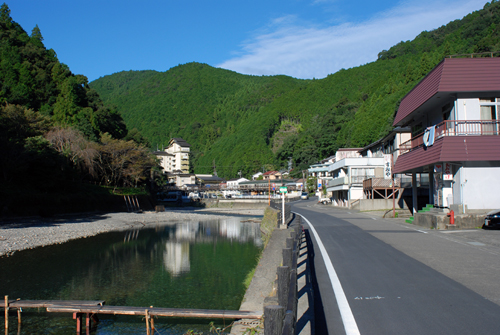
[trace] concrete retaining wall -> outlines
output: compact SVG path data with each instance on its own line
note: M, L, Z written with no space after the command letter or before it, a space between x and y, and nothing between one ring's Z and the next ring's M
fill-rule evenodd
M267 199L202 199L201 202L208 208L242 208L259 209L263 209L267 207L269 203Z
M454 226L449 226L450 218L446 214L426 213L415 213L413 224L420 226L429 228L434 229L440 229L444 230L449 229L468 229L481 227L484 223L485 215L475 215L473 214L469 215L465 214L455 215L455 222Z
M393 199L361 199L352 206L352 209L362 211L378 210L391 209L393 208ZM407 209L407 208L403 201L403 208L398 204L398 200L396 198L395 209Z

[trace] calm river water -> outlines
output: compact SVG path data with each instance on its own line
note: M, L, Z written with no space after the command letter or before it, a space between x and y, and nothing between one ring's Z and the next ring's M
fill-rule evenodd
M154 228L106 233L94 237L72 241L68 243L18 252L10 257L0 258L0 295L9 295L9 299L105 300L107 305L115 305L144 307L153 306L158 307L238 310L245 291L243 282L248 273L255 267L262 245L259 224L247 218L228 218L223 220L161 224ZM11 313L9 334L75 334L76 322L69 313L59 315L31 309L23 311L23 321L19 331L17 324L17 315ZM94 334L146 334L144 317L106 316L102 315ZM208 334L209 320L175 320L167 318L160 318L155 321L156 334L184 334L191 330Z

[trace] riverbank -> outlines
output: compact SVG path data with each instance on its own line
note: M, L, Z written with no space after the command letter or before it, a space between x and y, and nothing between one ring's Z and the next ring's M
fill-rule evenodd
M181 221L214 220L225 218L229 216L242 216L257 217L263 215L264 209L220 209L215 208L205 209L189 209L174 209L163 212L126 213L102 213L56 216L49 218L31 217L0 221L0 256L9 256L18 251L49 245L60 244L71 240L93 236L110 231L125 230Z

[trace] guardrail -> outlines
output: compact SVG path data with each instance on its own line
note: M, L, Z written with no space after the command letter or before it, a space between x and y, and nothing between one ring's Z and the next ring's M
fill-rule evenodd
M298 224L290 236L286 241L286 248L282 249L283 257L283 266L277 267L277 304L273 305L264 306L264 335L294 335L296 330L298 298L297 285L297 262L299 255L300 245L300 241L302 237L303 228L301 222L301 217L297 215Z
M279 211L277 221L277 227L281 227L283 223L282 224L283 219L282 210L282 200L278 199L272 199L270 203L270 207L274 209ZM285 198L285 223L284 224L286 225L291 221L293 216L291 210L291 205L286 202L290 202L290 200L286 200L288 198ZM298 199L293 199L296 200Z

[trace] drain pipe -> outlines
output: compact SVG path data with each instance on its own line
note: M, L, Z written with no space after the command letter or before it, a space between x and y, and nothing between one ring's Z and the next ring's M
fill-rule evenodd
M462 204L463 214L466 214L466 206L464 196L464 189L466 182L467 184L467 179L465 179L465 168L464 165L461 169L463 173L459 174L461 175L461 198Z

